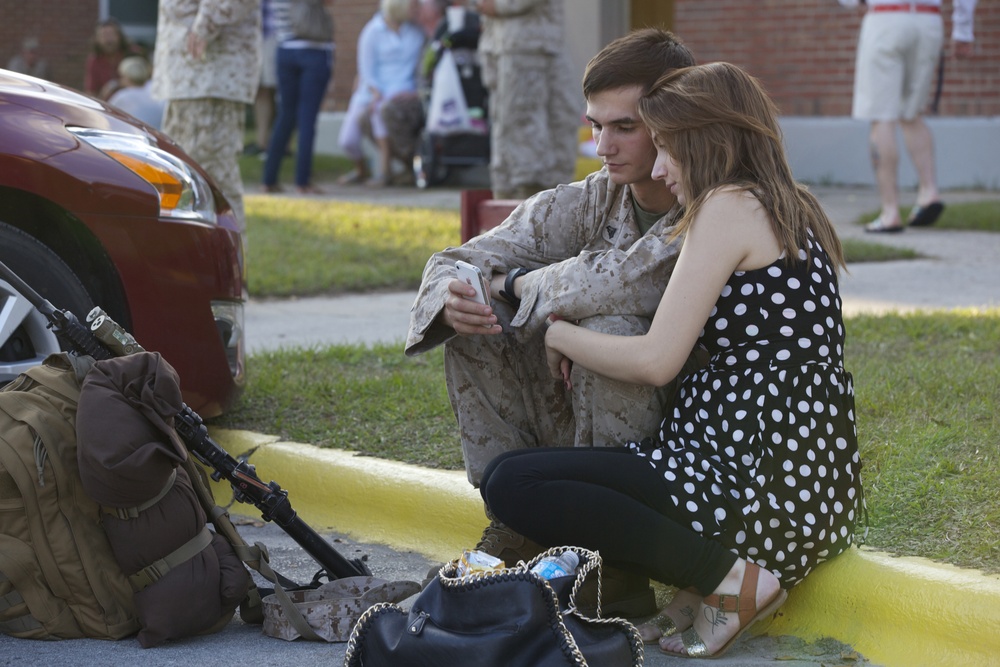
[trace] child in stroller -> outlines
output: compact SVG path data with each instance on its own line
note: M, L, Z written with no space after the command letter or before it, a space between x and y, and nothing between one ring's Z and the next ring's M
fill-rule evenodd
M426 122L420 134L412 164L416 183L421 188L440 184L447 178L450 166L488 165L490 158L490 144L488 118L488 91L482 82L477 50L481 30L479 14L462 6L451 6L439 24L426 54L424 63Z

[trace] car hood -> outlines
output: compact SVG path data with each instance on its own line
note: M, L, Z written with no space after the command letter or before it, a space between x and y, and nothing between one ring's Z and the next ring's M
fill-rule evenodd
M73 125L141 134L151 134L135 121L114 108L92 97L55 83L5 70L0 70L0 104L14 104L46 114L62 118L66 125Z

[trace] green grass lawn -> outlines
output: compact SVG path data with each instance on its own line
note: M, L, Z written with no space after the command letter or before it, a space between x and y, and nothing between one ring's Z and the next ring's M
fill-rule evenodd
M942 214L933 227L934 229L1000 232L1000 199L991 201L970 202L955 204L947 204ZM862 226L872 221L879 215L879 211L873 211L859 218L855 223ZM905 221L911 210L900 208L900 218Z
M416 289L428 257L442 248L459 243L459 215L457 211L392 207L324 200L251 195L246 198L249 249L247 258L249 293L255 297L279 297L395 289L399 290Z
M313 160L312 179L314 183L334 182L339 176L348 172L352 167L352 163L347 157L315 154ZM239 160L241 174L243 181L247 184L248 192L253 192L262 183L264 160L259 156L250 156L244 155ZM294 176L295 160L294 155L286 155L282 160L279 170L279 183L289 186L294 185Z
M417 289L427 259L433 252L460 243L458 211L370 205L325 200L254 195L246 196L249 247L248 256L249 293L255 297L280 297L395 289ZM918 256L912 250L854 239L845 239L844 248L848 263L909 259Z

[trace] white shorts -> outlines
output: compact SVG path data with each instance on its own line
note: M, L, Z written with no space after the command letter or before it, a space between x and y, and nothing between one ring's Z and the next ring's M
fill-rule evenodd
M927 104L935 78L943 42L943 22L939 14L902 12L868 12L863 19L857 53L852 116L857 119L886 121L911 120L922 114Z
M261 48L262 60L260 74L260 86L267 88L276 88L278 80L277 71L277 56L278 40L276 36L270 36L262 40L262 50Z

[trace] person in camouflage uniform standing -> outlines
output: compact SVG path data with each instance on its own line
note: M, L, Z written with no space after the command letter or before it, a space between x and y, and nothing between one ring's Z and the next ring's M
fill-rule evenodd
M480 0L472 4L483 16L483 31L478 45L483 83L489 91L489 102L491 158L490 167L491 186L496 198L523 199L541 190L572 181L574 174L581 109L573 88L570 65L564 49L564 0Z
M167 101L162 129L212 177L236 213L245 243L245 217L243 203L243 187L238 161L243 146L246 105L254 101L259 81L261 50L261 0L160 0L158 18L152 92L154 97Z
M413 356L445 343L445 371L450 400L457 417L468 480L478 487L485 466L498 454L515 449L544 446L614 446L655 432L674 393L673 385L657 388L626 384L574 367L569 388L549 376L543 337L550 316L573 320L590 329L629 336L647 331L679 251L679 243L665 241L679 211L674 196L650 175L656 153L650 135L638 116L638 98L665 72L695 63L689 51L670 32L644 28L612 42L590 61L584 77L583 90L598 152L606 166L581 181L541 192L524 201L501 225L459 247L445 249L429 258L411 314L405 354ZM536 546L492 520L477 548L512 562L531 557ZM492 308L465 299L474 292L455 276L457 259L479 266L491 286ZM636 586L645 598L647 581Z

